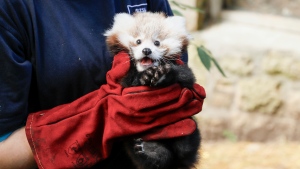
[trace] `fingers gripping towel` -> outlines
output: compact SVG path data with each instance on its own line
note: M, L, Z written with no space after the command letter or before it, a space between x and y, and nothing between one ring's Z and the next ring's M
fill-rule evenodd
M144 86L132 87L123 89L119 82L129 69L130 63L128 54L124 53L120 53L114 57L113 67L107 74L107 84L96 90L68 104L61 105L52 109L31 113L28 118L26 125L26 134L30 145L39 168L87 168L108 157L114 140L127 136L141 134L146 140L176 137L190 134L195 130L196 124L190 117L201 111L205 93L203 88L196 84L193 90L183 88L177 84L164 88L160 88L156 89Z

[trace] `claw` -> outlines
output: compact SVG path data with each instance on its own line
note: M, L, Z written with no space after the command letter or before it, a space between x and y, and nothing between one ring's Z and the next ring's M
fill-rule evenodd
M145 85L147 83L143 80L145 79L140 79L140 81L141 85Z
M152 86L150 87L155 86L155 80L153 79L151 79L151 80L150 86Z
M164 74L165 70L165 68L161 66L158 68L158 72L161 74Z
M158 80L160 77L159 72L155 72L154 77L154 78Z
M165 68L167 71L168 72L169 72L171 68L171 64L167 64L166 63Z
M154 69L147 69L146 72L148 75L153 76L154 71L152 70Z
M136 142L141 143L143 142L143 139L142 138L138 138L133 140Z
M134 140L135 142L134 149L135 153L141 154L144 153L144 148L143 139L139 138Z

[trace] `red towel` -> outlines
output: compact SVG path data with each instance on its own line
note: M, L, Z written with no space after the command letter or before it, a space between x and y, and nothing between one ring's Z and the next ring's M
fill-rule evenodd
M114 57L113 67L107 74L107 84L101 86L101 88L86 95L68 104L61 105L52 109L33 113L29 115L26 126L26 134L39 168L88 168L100 161L108 157L114 140L129 136L138 134L142 135L144 139L156 139L176 137L191 134L195 129L197 124L189 117L201 111L205 92L201 86L195 84L195 89L191 90L184 88L177 84L164 88L152 88L144 86L124 88L119 84L120 79L126 74L130 67L129 56L125 53L120 53Z

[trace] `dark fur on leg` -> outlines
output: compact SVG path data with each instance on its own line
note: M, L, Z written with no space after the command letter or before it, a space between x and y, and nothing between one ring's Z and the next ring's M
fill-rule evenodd
M116 142L114 145L108 158L100 162L91 168L94 169L136 169L136 167L132 162L131 158L128 155L128 153L126 149L125 148L125 144L124 146L123 142Z
M130 157L132 161L138 169L188 169L193 168L195 164L199 159L198 155L198 150L200 146L201 137L199 130L194 130L196 131L192 134L184 137L180 137L171 139L160 140L154 141L144 141L141 139L134 139L125 143L126 150Z
M126 143L126 147L127 151L131 158L133 162L137 167L139 169L169 169L174 160L174 155L172 151L169 148L164 141L144 141L141 139L135 139Z
M175 166L172 168L189 169L194 167L195 163L199 160L198 151L200 147L201 137L199 129L195 130L193 134L183 137L172 139L172 149L176 155L176 160L175 158L173 165Z

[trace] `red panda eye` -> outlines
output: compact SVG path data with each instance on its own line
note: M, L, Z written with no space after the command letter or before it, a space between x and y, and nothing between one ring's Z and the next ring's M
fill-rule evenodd
M136 42L137 44L141 44L141 40L139 38Z
M161 45L160 44L160 42L158 41L154 41L154 45L157 46Z

